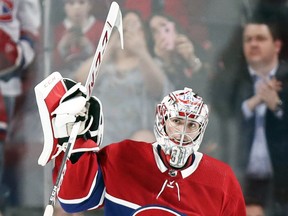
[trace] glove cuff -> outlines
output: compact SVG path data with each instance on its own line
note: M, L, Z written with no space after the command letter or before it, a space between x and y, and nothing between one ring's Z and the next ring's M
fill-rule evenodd
M83 138L77 138L77 140L75 142L74 147L71 151L71 154L70 159L72 163L76 163L83 154L83 153L88 152L98 152L100 149L98 145L92 140L87 140L82 137ZM62 142L62 144L58 146L57 152L53 155L52 159L56 158L62 151L65 152L67 148L68 142L68 140L65 141L67 142L63 142L65 138L61 138L63 139L58 139L59 142Z

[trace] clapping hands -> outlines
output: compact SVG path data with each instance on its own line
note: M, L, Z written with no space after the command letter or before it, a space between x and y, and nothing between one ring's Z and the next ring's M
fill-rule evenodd
M282 87L282 83L274 78L270 79L272 80L262 79L256 82L256 94L261 100L263 102L267 105L269 109L274 110L278 103L280 99L278 93L279 92L281 91Z

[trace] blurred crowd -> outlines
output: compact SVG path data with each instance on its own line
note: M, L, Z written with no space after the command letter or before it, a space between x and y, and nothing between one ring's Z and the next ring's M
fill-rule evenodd
M105 121L104 138L104 145L122 140L127 137L137 140L154 141L153 129L154 107L163 96L173 90L189 87L199 94L209 106L210 112L209 122L200 151L224 161L232 167L240 181L246 201L248 216L288 216L288 112L288 30L288 3L283 0L247 0L243 1L219 0L118 0L123 17L124 45L125 49L121 51L118 33L113 34L107 48L93 94L102 101ZM63 76L84 84L96 49L111 2L107 0L66 0L56 1L32 0L0 0L0 178L0 209L3 213L7 206L20 206L43 207L53 186L46 179L50 177L37 163L43 144L43 134L34 94L34 86L54 71L59 71ZM58 205L55 215L72 215L64 213Z

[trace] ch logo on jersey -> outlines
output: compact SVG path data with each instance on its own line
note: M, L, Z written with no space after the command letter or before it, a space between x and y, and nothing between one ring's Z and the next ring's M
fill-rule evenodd
M185 216L184 214L180 213L168 208L160 206L146 206L138 209L132 216Z
M8 22L12 21L12 13L14 5L13 0L0 0L0 22Z

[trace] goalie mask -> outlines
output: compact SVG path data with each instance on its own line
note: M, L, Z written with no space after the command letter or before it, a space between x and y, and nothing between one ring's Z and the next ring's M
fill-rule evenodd
M190 88L186 88L183 90L174 91L164 98L161 103L157 105L154 132L158 143L161 147L168 159L170 165L175 168L182 168L186 163L189 157L193 152L198 150L203 138L204 133L208 122L208 108L200 96L196 95Z

